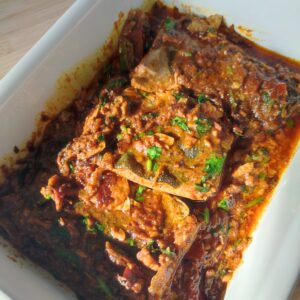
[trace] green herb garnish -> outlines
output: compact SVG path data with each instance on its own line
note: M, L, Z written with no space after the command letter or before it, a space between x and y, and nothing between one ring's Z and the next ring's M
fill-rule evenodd
M105 226L104 225L97 222L95 222L94 227L97 232L100 233L104 232Z
M180 92L175 92L177 93L173 93L173 95L177 101L180 100L180 99L185 97L185 95L184 94Z
M266 179L266 173L262 171L262 172L259 173L258 176L259 179L264 180Z
M231 91L229 91L229 101L233 108L237 107L237 103L233 92Z
M175 255L175 251L174 253L169 246L167 248L163 249L161 249L161 251L164 255L165 254L169 256L171 256Z
M208 224L210 219L210 212L208 208L205 208L203 212L203 218L206 224Z
M189 131L190 130L188 126L187 127L187 122L186 118L177 116L172 119L171 124L174 126L175 125L179 127L185 131Z
M148 159L146 162L146 170L148 171L152 171L153 163L151 159Z
M234 70L232 65L227 65L226 69L228 74L231 75L234 73Z
M99 135L97 139L97 143L99 143L105 140L105 138L103 134Z
M127 239L127 241L128 245L132 247L135 246L135 240L131 237Z
M68 165L71 173L74 173L75 169L75 168L72 162L69 162Z
M174 29L175 25L175 22L169 17L168 16L165 20L165 29L168 31L172 31L170 30Z
M248 191L248 188L246 184L243 184L241 187L241 191L245 193L249 192Z
M269 152L267 148L261 147L263 148L259 148L250 155L250 159L253 161L257 162L264 163L268 162L270 158L269 156Z
M144 201L144 197L142 195L144 191L144 190L147 188L143 186L139 186L136 191L135 198L135 199L137 202L141 202Z
M206 182L209 177L210 176L202 176L201 180L199 184L195 184L195 188L199 191L205 193L203 192L208 192L210 189L207 184Z
M159 159L162 153L162 149L161 148L156 146L152 146L152 147L147 149L147 156L152 160L154 160Z
M228 199L222 198L224 199L222 199L219 201L217 206L222 209L226 211L227 211L229 210Z
M211 130L212 126L212 122L209 119L205 118L198 118L195 123L196 123L196 131L199 136L201 136L207 133Z
M207 174L211 177L221 174L223 167L225 159L224 157L219 156L215 154L213 154L206 160L205 165L205 170Z
M205 95L204 93L200 93L202 94L198 95L197 100L198 103L203 103L207 101L208 99Z
M155 172L159 169L159 165L156 161L153 165L153 171Z
M149 118L153 118L159 116L159 113L157 112L151 112L143 114L141 118L143 119L141 120L145 120L144 121L148 119Z
M267 92L263 92L262 95L262 99L265 104L269 106L272 106L274 103L274 101Z
M264 200L264 198L263 197L259 197L247 203L245 207L248 208L250 208L254 206L263 202Z

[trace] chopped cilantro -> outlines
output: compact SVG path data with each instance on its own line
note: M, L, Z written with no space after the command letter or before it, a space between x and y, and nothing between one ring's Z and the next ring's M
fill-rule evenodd
M127 239L127 241L128 245L132 247L135 246L135 240L131 237Z
M234 73L234 70L232 65L227 65L226 69L228 74L231 75Z
M241 191L245 193L249 192L248 191L248 188L246 184L243 184L241 187Z
M215 32L215 28L214 28L210 26L207 30L208 33L212 33Z
M180 99L185 97L186 96L182 93L180 92L177 92L173 93L173 95L177 101L180 100Z
M225 159L224 157L219 156L215 154L213 154L206 160L205 165L205 170L210 177L212 177L216 175L219 175L222 171Z
M100 233L100 232L104 232L105 226L104 225L97 222L96 221L94 227L97 232Z
M211 189L204 183L199 183L201 184L195 184L195 188L199 191L203 193L207 192Z
M71 173L74 173L75 169L75 168L72 162L69 162L68 165Z
M237 135L238 136L243 136L243 133L241 129L236 127L233 128L233 133Z
M104 95L103 94L100 98L101 101L99 105L99 109L101 109L104 105L108 103L108 97Z
M161 148L156 146L152 146L152 147L147 149L147 155L151 160L155 160L159 158L160 157L162 153L162 149Z
M204 93L200 93L202 94L198 95L197 100L198 103L203 103L207 101L208 100Z
M201 180L199 184L195 184L195 188L199 191L205 193L203 192L208 192L210 189L207 184L206 181L208 178L208 176L202 176Z
M159 248L156 241L155 240L151 240L147 245L146 248L150 250L153 254L153 252L158 252L159 250Z
M210 219L210 212L208 208L206 207L203 212L203 218L206 224L208 224Z
M189 131L189 127L187 126L187 122L186 118L181 117L177 116L173 118L171 122L172 125L175 125L179 127L185 131Z
M254 206L263 202L264 200L264 198L263 197L259 197L255 199L254 199L251 201L247 203L245 207L248 208L250 208Z
M154 162L150 159L149 158L146 162L146 170L148 171L152 171L153 163Z
M193 54L194 53L190 51L186 51L182 54L186 57L191 57Z
M231 91L229 91L229 101L230 103L233 108L237 107L237 103L233 92Z
M266 179L266 173L262 171L262 172L259 173L258 176L259 179L264 180Z
M155 162L153 165L153 171L156 172L158 170L159 166L159 164Z
M146 131L145 134L149 136L150 136L154 135L154 131L150 130L148 131Z
M269 106L272 106L274 103L274 101L267 92L263 92L262 95L262 99L265 104Z
M149 118L153 118L159 116L159 113L157 112L148 112L150 113L146 113L142 115L142 120L144 120L144 121L148 119Z
M175 255L175 251L174 253L169 246L167 248L163 249L161 249L161 251L164 255L165 254L169 256L171 256Z
M226 211L227 211L229 210L228 199L222 198L224 199L222 199L219 201L217 206L222 209Z
M144 191L144 190L147 188L143 186L139 186L136 191L135 198L135 199L137 202L141 202L144 201L144 197L142 195Z
M169 17L168 16L165 20L165 24L163 25L165 25L165 29L168 31L172 30L175 26L175 22Z
M97 139L97 143L99 143L105 140L105 138L103 134L100 134Z
M211 130L212 126L212 122L209 119L205 118L198 118L195 123L196 123L196 131L199 136L201 136L207 133Z
M269 152L267 148L262 147L260 148L259 148L250 155L250 159L253 161L257 162L264 163L268 162L270 158L269 156Z
M104 230L104 225L100 224L101 223L95 222L93 225L95 226L90 226L89 221L89 217L85 216L83 218L82 216L81 222L85 227L88 232L97 233L102 233Z

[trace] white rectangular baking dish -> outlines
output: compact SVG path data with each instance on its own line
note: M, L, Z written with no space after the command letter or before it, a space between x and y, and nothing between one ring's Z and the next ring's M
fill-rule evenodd
M36 115L44 109L46 100L52 95L56 81L62 73L92 53L105 42L120 11L126 12L131 8L141 6L142 0L78 0L45 35L0 82L0 157L12 151L14 145L20 145L34 130ZM235 274L227 290L226 300L276 300L287 299L300 269L300 188L299 181L300 153L299 148L280 182L270 204L264 214L254 235L254 239L244 256L244 261ZM300 27L300 1L296 0L283 1L279 0L201 0L165 1L170 4L176 4L181 8L182 3L195 7L194 13L204 14L217 13L224 15L229 24L244 25L254 30L254 35L262 45L296 59L300 59L300 41L298 31ZM31 300L44 300L75 299L74 295L65 288L61 288L48 274L24 260L21 265L7 258L12 250L0 244L0 299Z

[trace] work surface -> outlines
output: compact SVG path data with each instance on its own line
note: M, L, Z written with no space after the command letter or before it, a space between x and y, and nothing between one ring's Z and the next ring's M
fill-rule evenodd
M6 74L21 58L43 35L55 22L74 2L74 0L0 0L0 79L4 77ZM298 283L291 300L300 300L300 283Z

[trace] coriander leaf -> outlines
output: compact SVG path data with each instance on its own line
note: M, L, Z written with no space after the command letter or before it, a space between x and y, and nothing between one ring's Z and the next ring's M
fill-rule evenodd
M260 148L259 148L250 155L250 159L253 161L257 162L264 163L268 162L270 158L269 156L269 152L267 148L262 147Z
M169 256L171 256L175 255L175 252L172 251L169 246L167 248L163 249L161 249L161 251L164 255L165 254Z
M105 226L104 225L97 222L96 222L94 226L94 229L99 233L100 233L104 232Z
M136 201L140 202L144 201L144 197L142 195L144 191L144 190L147 188L143 186L139 186L136 191L135 198Z
M69 162L68 165L71 173L74 173L75 169L75 168L72 162Z
M161 148L156 146L152 146L152 147L147 149L147 156L152 160L154 160L159 159L162 153L162 149Z
M105 140L105 138L103 134L102 134L100 135L99 135L97 139L97 143L101 143L100 142Z
M177 101L180 100L180 99L185 97L186 96L182 93L180 92L177 92L173 93L173 95Z
M251 201L247 203L245 207L248 208L250 208L254 206L263 202L264 200L264 198L263 197L259 197L255 199L254 199Z
M227 211L229 210L228 199L222 198L224 199L222 199L219 201L217 206L222 209L226 211Z
M141 119L145 121L149 118L154 118L159 116L159 113L157 112L151 112L143 114L141 118L143 118Z
M262 171L262 172L259 173L258 176L259 179L264 180L266 179L266 173Z
M274 103L274 101L267 92L263 92L262 95L262 99L265 104L269 106L272 106Z
M208 208L206 207L204 210L203 214L203 218L206 224L208 224L210 219L210 212Z
M135 246L135 240L131 237L127 239L127 241L128 245L132 247Z
M149 158L146 162L146 170L148 171L152 171L153 165L153 161L150 159Z
M203 103L207 101L208 100L204 93L200 93L202 94L198 95L197 100L198 103Z
M165 29L168 31L172 30L175 26L175 22L169 17L168 16L165 20L165 24L163 25L165 25Z
M198 118L195 123L196 123L196 131L199 136L203 135L207 133L211 130L212 126L212 122L209 119L205 118Z
M185 131L189 131L189 127L187 126L187 122L186 118L181 117L177 116L173 118L171 122L172 125L175 125L179 127Z
M206 160L205 165L205 170L208 175L208 176L213 177L213 176L221 174L223 167L225 159L224 157L219 156L215 154L213 154Z

